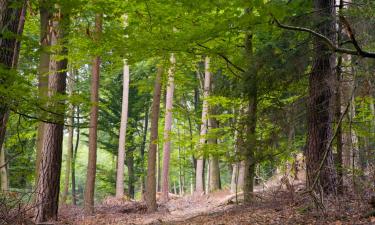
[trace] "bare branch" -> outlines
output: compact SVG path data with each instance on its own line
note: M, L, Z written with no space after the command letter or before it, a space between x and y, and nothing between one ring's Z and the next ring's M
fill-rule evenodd
M289 30L300 31L309 33L316 37L320 39L326 44L329 49L335 52L339 53L343 53L351 55L355 55L364 57L369 58L375 58L375 54L374 52L370 52L364 51L360 47L357 42L349 24L344 17L344 21L346 21L346 24L344 23L349 33L350 38L351 38L351 42L354 46L357 49L355 50L344 48L337 47L332 41L325 36L311 29L303 27L292 26L288 25L282 24L271 14L271 16L278 27ZM350 35L351 31L352 35Z

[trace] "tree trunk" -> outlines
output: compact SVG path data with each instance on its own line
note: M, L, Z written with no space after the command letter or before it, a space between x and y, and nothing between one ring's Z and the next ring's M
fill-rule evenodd
M0 150L0 168L1 186L1 191L4 192L8 191L9 189L8 173L7 169L8 167L6 163L6 152L4 146L2 146L2 148Z
M54 113L51 117L55 121L53 122L44 124L43 146L42 148L38 176L38 183L36 189L36 196L35 219L37 223L45 222L49 220L57 220L59 194L60 188L60 180L62 153L63 132L64 124L64 103L56 101L55 96L61 94L65 94L66 84L66 79L67 59L57 59L57 56L67 56L67 50L64 46L61 51L55 53L55 57L51 60L49 70L50 72L48 84L48 96L51 102L46 105L53 111L59 109L58 113ZM64 44L64 38L66 34L69 21L68 17L63 16L62 9L58 9L54 17L50 34L51 46L55 46L59 44Z
M160 108L161 86L161 76L163 72L162 67L159 67L157 73L155 81L154 89L152 106L151 111L151 117L150 142L148 156L148 165L146 185L146 190L145 197L147 208L149 212L153 212L157 210L156 197L156 173L155 175L156 169L157 142L158 140L158 124Z
M72 201L73 205L77 205L77 199L76 188L76 184L75 173L77 156L79 144L80 138L80 119L79 121L80 111L79 106L77 106L76 109L77 115L76 134L76 141L74 149L74 152L72 160Z
M308 115L308 134L306 158L307 178L307 183L309 187L320 191L320 187L328 194L333 194L337 193L337 179L333 159L332 148L327 144L332 137L333 107L332 96L334 92L335 66L335 56L320 39L314 38L315 57L312 72L309 77L309 92ZM335 13L334 0L314 0L314 9L317 13L316 19L320 19L318 27L318 32L327 37L333 42L335 42L335 34L336 32L334 19ZM317 184L314 181L318 177Z
M38 88L40 104L43 106L45 101L48 94L48 78L50 58L50 54L47 49L50 44L48 36L49 22L51 18L52 14L49 9L49 6L46 0L39 0L40 8L39 12L40 16L40 58L38 72ZM38 122L37 136L36 143L36 166L35 177L37 178L38 176L39 167L41 155L41 151L43 142L43 132L44 122ZM38 181L35 178L36 185Z
M64 186L62 196L62 204L66 204L67 196L68 198L69 188L69 184L70 178L71 168L73 153L73 144L74 126L73 128L74 122L74 106L70 103L69 116L67 120L68 126L68 134L67 149L65 177ZM72 73L68 83L69 95L71 96L73 95L74 85L74 80L75 78Z
M128 109L129 87L129 67L126 63L126 60L124 60L123 81L122 105L120 130L119 139L117 167L116 191L116 197L119 198L123 197L124 193L124 172L125 152L126 138L126 134L128 115Z
M162 201L167 203L168 199L169 187L169 168L170 154L171 143L170 136L172 125L172 115L173 101L174 83L175 57L172 52L170 60L171 66L168 72L168 80L166 98L165 122L164 133L163 157L162 192Z
M343 173L343 143L342 124L337 124L336 145L336 154L335 161L337 172L337 190L339 194L343 194L343 178L344 180ZM342 115L341 109L342 105L342 98L341 94L342 88L342 78L343 56L341 55L337 56L336 77L336 83L335 106L335 119L336 123L338 123ZM338 28L337 37L337 43L341 44L343 37L343 28L341 23L337 23ZM344 1L340 0L339 5L339 15L341 14L344 7Z
M0 35L0 66L7 70L13 69L17 67L19 55L20 42L16 37L22 35L24 26L26 11L26 0L17 0L13 1L7 0L0 0L0 29L1 33L5 32L9 32L15 35ZM0 104L0 150L4 142L6 129L6 125L9 117L8 105L7 100L5 95L5 100L2 96ZM7 74L1 74L0 79L0 86L10 86L12 81ZM16 5L17 7L13 7Z
M95 56L93 60L92 70L91 89L91 102L93 105L91 106L90 115L89 141L89 153L88 160L86 181L84 201L84 208L86 214L93 214L94 210L94 200L95 182L96 172L97 150L97 134L98 114L99 106L98 108L99 100L99 85L100 69L100 65L101 61L99 56ZM94 41L98 41L100 37L102 30L102 14L95 14L95 36L96 36Z
M214 154L211 154L211 157L209 163L209 179L209 190L210 192L215 191L221 188L220 185L220 173L219 160L218 155ZM208 125L210 129L217 129L218 127L218 121L214 118L209 118L208 123L210 124ZM218 144L217 141L217 137L210 137L208 140L209 144L213 145L213 148L217 149L216 145Z
M204 96L202 110L202 114L201 121L202 121L200 133L200 148L201 146L202 148L206 141L207 127L207 126L208 104L207 99L209 95L211 79L211 74L209 70L210 63L210 59L206 55L205 60L205 69L204 90ZM195 192L199 195L204 194L204 187L203 178L204 172L203 153L200 152L197 157L196 173Z
M128 178L129 176L128 183L128 195L130 198L134 198L135 191L134 188L134 159L133 150L129 149L127 153L127 158L126 158L128 170Z
M147 106L145 111L144 124L143 137L142 144L140 149L141 157L141 191L142 197L144 200L145 182L145 178L144 180L145 175L144 170L144 157L146 142L147 138L148 126L148 117L149 107Z
M240 148L243 150L244 160L244 185L243 189L244 195L244 201L249 202L253 200L254 179L256 162L254 156L255 158L256 144L256 134L257 112L258 96L257 77L257 73L253 57L253 53L252 34L246 34L245 41L245 56L247 60L248 68L245 74L245 82L247 85L247 89L245 92L248 100L248 104L245 119L245 142L243 147Z

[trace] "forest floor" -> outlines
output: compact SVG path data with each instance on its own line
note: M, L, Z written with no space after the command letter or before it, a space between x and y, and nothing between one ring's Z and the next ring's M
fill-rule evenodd
M96 213L92 216L84 216L82 209L70 206L61 208L59 225L112 225L135 224L166 224L170 225L181 224L187 225L194 224L209 224L216 225L263 224L267 225L272 224L331 224L335 225L352 224L375 224L375 217L365 218L362 216L370 211L370 206L366 203L366 199L354 194L350 194L345 197L324 200L325 206L325 210L317 210L313 204L310 197L303 193L303 185L300 183L288 188L276 184L269 186L265 189L261 187L257 187L254 195L254 199L253 203L247 205L241 204L241 194L238 195L237 202L235 195L226 190L219 191L202 196L193 196L175 197L165 204L160 204L156 213L147 213L145 204L141 202L131 201L119 201L111 197L101 204L96 206Z

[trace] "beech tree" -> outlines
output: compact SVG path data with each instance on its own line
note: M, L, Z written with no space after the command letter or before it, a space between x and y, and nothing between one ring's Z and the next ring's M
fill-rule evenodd
M171 146L171 139L170 141L172 122L173 118L172 117L173 99L174 85L174 75L175 65L174 65L176 60L173 52L170 57L171 67L168 72L168 80L166 98L165 121L164 134L163 157L163 162L162 185L162 200L166 202L168 200L169 188L169 169Z
M91 106L90 115L89 141L89 152L87 170L86 182L85 191L84 206L86 214L92 214L94 211L94 198L95 184L96 172L97 150L97 131L99 103L99 93L100 65L101 61L100 56L95 56L93 60L92 66L91 89L90 99L93 105ZM99 41L102 30L102 14L95 14L95 36L94 41Z
M202 112L202 121L200 133L200 140L199 142L201 147L205 144L206 140L207 128L208 106L208 104L207 99L209 95L211 80L210 63L210 59L207 55L205 58L205 67L204 88ZM202 153L199 153L197 160L196 173L196 183L195 190L198 195L203 194L204 194L203 175L204 166L203 163L203 157Z
M119 139L118 155L117 164L117 168L116 191L116 197L120 198L123 197L124 193L124 168L125 154L126 136L126 132L128 116L128 109L129 87L129 67L126 62L126 60L124 60L123 79L123 87L122 100L121 119Z

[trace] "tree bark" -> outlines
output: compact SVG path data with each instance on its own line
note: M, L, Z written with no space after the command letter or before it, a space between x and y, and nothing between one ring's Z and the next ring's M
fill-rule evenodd
M76 141L74 149L74 152L72 160L72 201L73 205L77 205L77 201L76 186L76 178L75 174L76 168L76 162L78 150L80 138L80 119L79 121L80 111L79 106L77 106L76 109L77 114L76 133Z
M26 0L17 0L13 1L7 0L0 0L0 29L1 33L5 32L9 32L15 35L0 35L0 67L2 67L6 70L15 69L17 66L19 55L20 41L17 37L22 35L24 26L26 11ZM9 99L4 96L0 98L0 150L4 142L6 129L6 125L9 117L8 104ZM8 74L0 74L0 85L5 86L11 85L12 80ZM20 7L13 7L18 6Z
M128 195L130 198L134 198L135 191L134 186L134 159L133 150L129 149L127 153L127 157L126 159L128 170L128 178L129 176L128 183Z
M50 5L48 4L46 0L40 0L39 2L40 8L39 12L40 16L40 55L38 73L38 88L40 104L43 105L48 94L48 78L50 58L50 54L47 49L50 44L48 36L49 22L52 16L52 14L49 9ZM36 144L36 166L35 177L38 177L39 166L41 157L41 151L43 143L43 132L44 122L38 122L38 126ZM37 179L35 179L35 183L37 184Z
M215 191L221 188L220 177L220 173L219 160L218 155L214 154L211 154L211 157L209 163L209 174L210 172L209 179L209 190L210 192ZM209 118L208 122L209 124L209 129L217 129L218 127L218 121L214 118ZM213 145L213 146L216 150L216 146L218 143L217 137L210 137L208 140L209 144Z
M148 165L146 185L146 190L145 197L147 208L149 212L153 212L157 210L156 197L156 173L155 175L156 169L157 142L158 140L158 124L160 108L161 86L161 77L163 70L161 66L158 69L155 81L153 97L153 100L151 108L151 121L150 138L150 142L148 156Z
M69 192L70 177L71 169L73 154L73 144L74 126L73 128L74 122L74 108L73 104L70 104L68 117L67 121L68 125L68 130L67 151L66 162L65 175L64 186L62 196L62 201L61 199L62 204L66 204L66 202ZM71 96L73 95L74 85L74 80L75 78L72 73L68 83L68 87L69 95Z
M253 55L253 51L252 34L246 34L245 39L245 56L247 60L248 68L245 74L245 82L248 88L245 92L248 100L248 104L245 119L245 142L243 148L241 147L243 151L244 159L244 185L243 189L245 202L251 202L253 198L254 181L255 169L255 163L256 139L257 108L258 100L257 72L255 66Z
M148 128L148 116L149 108L148 105L145 111L144 122L143 138L140 150L141 156L141 188L142 198L144 199L145 184L144 161L144 156L146 144Z
M169 193L169 169L170 153L171 143L170 136L172 125L172 116L173 100L174 84L175 58L173 52L170 59L171 67L168 72L168 81L166 97L165 121L164 134L163 157L163 163L162 186L162 195L161 197L163 202L167 202L169 199L168 195Z
M206 141L207 127L208 103L207 99L209 95L211 79L211 74L209 70L210 63L210 59L207 55L205 58L205 69L204 90L204 95L202 110L202 114L201 121L202 121L200 133L200 148L204 145ZM200 153L197 157L196 173L195 192L199 195L204 194L204 182L203 180L204 170L203 155L204 154Z
M2 147L0 150L0 166L3 166L0 168L1 186L1 191L4 192L8 191L9 189L8 172L8 167L6 164L6 152L4 146L2 146Z
M44 124L43 144L38 174L38 183L36 189L36 196L35 219L37 223L45 222L49 220L57 220L58 206L60 186L60 180L62 153L62 147L63 137L65 102L57 102L54 98L58 95L65 94L66 84L66 71L68 62L66 58L67 50L64 46L60 51L56 52L51 60L49 70L52 73L49 75L48 88L48 95L50 102L47 103L47 107L55 111L59 108L58 112L50 116L55 120L53 122ZM50 33L51 46L55 46L59 44L64 44L64 37L66 36L67 28L69 21L68 17L65 17L61 8L59 8L54 16ZM57 56L64 56L64 59L58 59Z
M309 187L320 191L320 187L328 194L337 194L337 178L333 160L332 148L327 144L332 137L333 107L333 103L332 99L334 91L335 67L335 55L319 40L315 37L314 44L315 54L312 72L309 77L309 92L308 115L308 134L306 158L307 178L307 183ZM335 13L334 0L314 0L314 9L317 13L316 19L321 19L317 28L319 32L327 37L333 42L335 42L335 34L336 32L334 19ZM318 178L318 183L315 185L315 178Z
M97 150L97 133L99 102L99 85L100 69L100 65L101 61L99 56L95 56L93 60L92 70L91 89L91 102L92 104L90 112L90 117L89 140L89 153L88 160L86 181L84 201L84 208L86 214L93 214L94 210L94 200L95 182L96 172ZM102 30L102 14L95 14L95 36L96 36L94 41L98 41L100 37Z
M124 59L123 81L122 105L121 117L120 130L119 139L117 167L116 191L116 197L119 198L123 197L124 193L124 170L125 154L126 138L126 134L128 115L128 109L129 87L129 67Z

